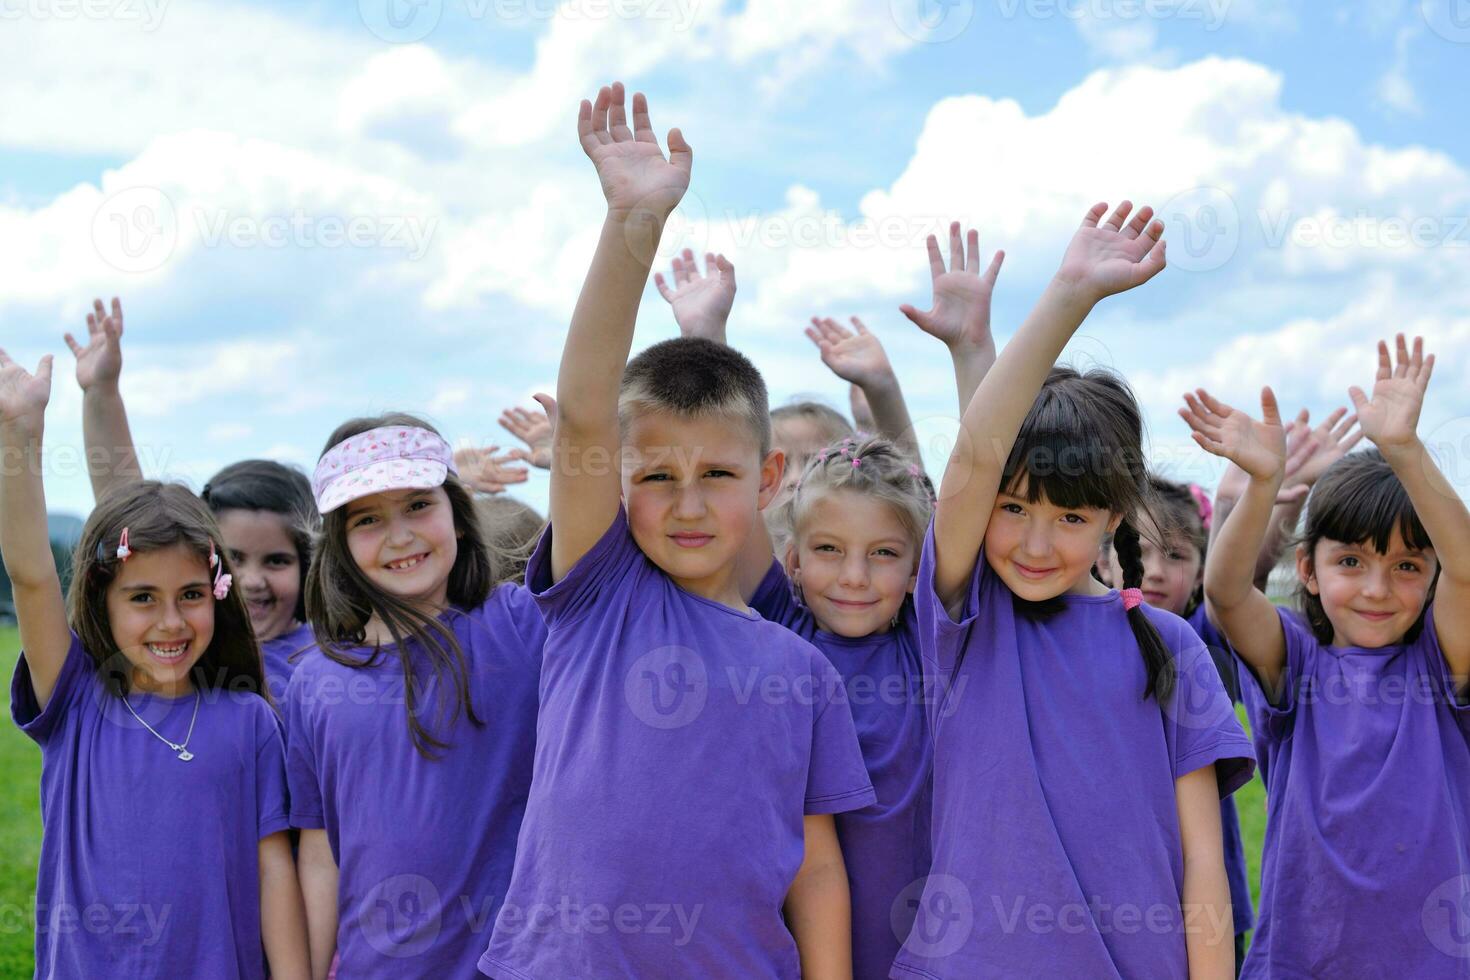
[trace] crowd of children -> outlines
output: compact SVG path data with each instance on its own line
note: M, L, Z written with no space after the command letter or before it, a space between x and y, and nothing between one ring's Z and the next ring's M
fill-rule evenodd
M1140 407L1121 376L1056 363L1096 303L1145 284L1166 267L1162 224L1149 207L1092 207L1039 300L997 358L989 305L1004 254L983 263L975 230L928 238L933 305L901 312L950 351L962 424L942 474L926 474L898 382L876 335L817 316L806 331L826 366L851 385L854 423L818 402L771 408L760 372L727 341L736 272L725 256L682 254L656 283L682 334L630 356L635 323L664 224L689 185L694 153L677 128L658 142L643 98L614 83L580 105L577 134L606 195L606 217L568 330L555 395L500 417L525 450L454 450L427 420L402 412L345 421L327 439L311 477L267 459L225 466L198 493L140 472L121 396L123 310L97 302L74 352L96 495L64 597L47 538L40 460L53 362L28 372L0 350L0 549L12 581L23 652L11 686L13 721L41 747L43 836L36 896L36 976L261 978L919 978L1466 978L1470 967L1470 514L1415 432L1434 361L1418 338L1380 345L1374 384L1313 429L1305 412L1285 424L1268 388L1258 418L1196 390L1180 411L1201 449L1230 463L1213 496L1149 471ZM1260 771L1269 802L1259 906L1253 910L1233 792ZM499 494L527 477L522 462L550 470L549 520ZM1266 598L1267 575L1293 550L1299 589L1290 608Z

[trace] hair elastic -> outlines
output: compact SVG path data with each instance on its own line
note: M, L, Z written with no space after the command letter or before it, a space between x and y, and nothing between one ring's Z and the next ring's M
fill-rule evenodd
M218 557L213 539L211 537L210 544L209 567L215 570L213 589L213 594L216 600L222 600L226 598L232 583L232 575L224 573L223 566Z
M116 550L116 558L120 561L125 562L132 553L128 543L129 539L129 529L125 526L121 532L119 543Z
M1120 593L1122 597L1125 611L1129 611L1143 604L1143 593L1141 589L1137 588L1124 588Z
M1188 484L1188 490L1194 499L1199 510L1202 523L1204 530L1208 532L1211 528L1213 513L1213 507L1209 496L1199 484Z

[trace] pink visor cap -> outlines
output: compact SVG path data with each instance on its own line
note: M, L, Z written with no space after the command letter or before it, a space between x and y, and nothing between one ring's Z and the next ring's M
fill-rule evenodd
M410 489L429 489L443 484L449 471L457 473L449 444L436 433L419 427L384 426L355 435L332 447L318 462L312 480L312 488L319 513L326 514L353 500L379 492Z

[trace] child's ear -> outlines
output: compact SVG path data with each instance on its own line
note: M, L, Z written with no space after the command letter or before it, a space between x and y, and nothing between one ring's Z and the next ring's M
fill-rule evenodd
M761 478L758 502L758 509L764 510L776 496L781 488L785 469L785 453L779 449L772 449L761 462Z
M1106 534L1110 535L1114 534L1124 518L1123 514L1118 513L1112 515L1106 530Z
M1313 595L1319 595L1319 588L1317 583L1311 554L1305 545L1297 545L1296 550L1296 562L1298 578L1306 587L1309 593Z

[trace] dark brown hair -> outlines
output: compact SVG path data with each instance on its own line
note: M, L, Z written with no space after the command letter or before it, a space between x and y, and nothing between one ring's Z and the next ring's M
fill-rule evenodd
M427 758L449 744L432 734L419 718L420 686L436 692L439 710L436 719L452 725L462 713L473 725L483 725L469 695L468 664L446 616L434 616L376 586L354 561L347 542L346 506L323 515L323 532L307 575L305 601L307 614L322 653L338 663L355 668L375 667L387 656L397 657L404 681L407 724L414 747ZM471 495L451 472L444 483L458 537L457 552L447 580L447 598L453 615L482 605L499 579L487 550ZM388 426L415 427L438 433L429 423L406 413L390 413L375 417L354 418L337 427L325 445L322 455L346 439L373 429ZM391 646L375 645L365 658L351 649L366 645L366 626L375 614L392 638ZM427 682L421 680L414 660L425 661L432 675ZM454 702L449 705L445 693L452 686Z
M1205 526L1199 503L1188 486L1150 474L1149 482L1153 497L1150 514L1161 539L1155 543L1163 550L1168 550L1169 542L1183 538L1186 543L1197 550L1203 569L1207 554L1209 533ZM1183 615L1190 616L1203 600L1203 582L1194 589Z
M1142 445L1142 415L1127 383L1105 368L1082 372L1061 366L1052 368L1024 422L1006 462L1001 481L1002 491L1034 503L1043 498L1060 508L1096 508L1124 515L1112 538L1124 589L1141 587L1144 571L1137 520L1152 515L1152 499ZM1162 704L1173 695L1177 670L1173 655L1140 605L1126 612L1148 673L1143 697L1152 696ZM1061 607L1058 603L1030 603L1017 599L1019 609L1030 615L1048 615Z
M292 618L305 623L305 580L311 557L312 539L321 524L309 482L300 471L277 462L257 459L240 461L227 466L211 477L199 494L215 515L232 509L269 511L283 516L286 531L297 552L300 591Z
M619 421L625 437L630 418L642 412L663 412L682 418L725 416L744 426L757 442L762 460L770 452L772 436L766 384L759 372L749 360L730 347L706 339L681 337L657 343L641 352L627 363L621 382L619 400Z
M84 526L73 557L73 575L67 597L68 619L107 689L120 697L129 691L131 668L115 641L107 609L107 591L123 564L116 554L123 530L127 528L129 549L135 554L182 545L198 556L207 568L212 544L226 574L230 572L226 550L212 514L200 499L182 484L146 480L119 485L101 497ZM264 683L260 653L239 589L231 588L224 599L214 601L214 626L212 640L191 669L190 677L196 688L248 692L271 701Z
M1378 449L1350 453L1331 465L1313 487L1307 502L1304 530L1296 543L1305 550L1310 567L1318 541L1328 540L1351 544L1371 543L1376 552L1386 555L1394 529L1398 530L1406 546L1417 551L1432 548L1432 543L1415 510L1406 490ZM1318 642L1329 646L1334 638L1334 629L1325 612L1320 597L1311 593L1299 580L1295 596ZM1432 601L1439 573L1437 567L1422 610L1403 641L1413 643L1423 629L1425 612Z

